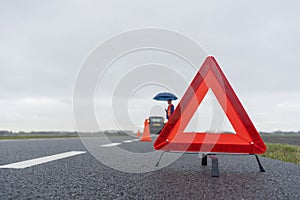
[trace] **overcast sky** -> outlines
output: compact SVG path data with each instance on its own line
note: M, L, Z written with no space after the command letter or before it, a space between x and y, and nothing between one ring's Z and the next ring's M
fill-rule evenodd
M0 129L15 130L75 130L72 106L72 93L77 74L83 61L96 46L113 35L133 29L144 27L160 27L178 31L192 38L205 47L208 54L215 56L255 125L258 130L262 131L285 130L300 130L300 81L299 77L300 69L299 63L300 49L300 24L299 1L277 1L273 0L265 1L252 0L246 1L146 1L78 1L74 0L70 1L53 0L43 1L36 0L18 1L12 0L6 1L0 0ZM111 124L107 126L114 128Z

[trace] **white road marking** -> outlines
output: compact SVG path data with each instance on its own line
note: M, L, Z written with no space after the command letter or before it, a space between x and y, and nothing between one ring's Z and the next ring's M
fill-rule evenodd
M117 146L123 143L129 143L141 140L137 138L136 139L128 140L126 140L121 143L112 143L101 145L101 147L110 147Z
M123 141L123 143L130 143L135 141L133 140L127 140Z
M111 143L107 144L101 145L101 147L111 147L116 146L122 144L120 143Z
M9 168L18 169L22 169L33 166L45 163L52 161L61 159L77 155L82 154L87 152L85 151L69 151L71 152L67 152L44 157L38 158L33 159L19 162L5 165L1 166L0 167L1 168Z

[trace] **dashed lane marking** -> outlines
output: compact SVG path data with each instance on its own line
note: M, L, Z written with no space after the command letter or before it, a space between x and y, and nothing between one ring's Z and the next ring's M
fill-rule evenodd
M135 141L133 140L127 140L123 141L123 143L130 143Z
M0 166L0 168L5 168L10 169L8 168L17 169L22 169L33 166L45 163L52 161L61 159L77 155L79 155L87 152L85 151L69 151L71 152L67 152L53 155L49 156L42 157L29 160L18 162L10 164Z
M122 144L120 143L111 143L107 144L101 145L101 147L111 147L116 146Z
M130 143L135 142L141 140L137 138L136 139L128 140L126 140L120 143L112 143L101 145L101 147L112 147L117 146L123 143ZM157 136L153 136L153 135L150 137L155 137Z

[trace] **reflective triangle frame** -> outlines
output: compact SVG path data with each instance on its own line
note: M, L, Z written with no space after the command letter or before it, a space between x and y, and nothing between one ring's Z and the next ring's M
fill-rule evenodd
M260 154L264 153L266 151L266 147L264 143L249 117L231 86L214 57L208 56L197 73L175 110L154 143L154 148L158 150L186 152L220 152L225 153ZM184 132L187 125L193 116L209 89L211 89L216 97L226 115L235 131L235 134L229 133L190 132Z

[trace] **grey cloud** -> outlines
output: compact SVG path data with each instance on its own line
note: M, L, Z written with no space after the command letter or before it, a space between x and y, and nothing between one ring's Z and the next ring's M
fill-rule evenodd
M298 57L300 52L298 36L300 36L299 1L226 1L191 1L185 2L163 1L132 1L128 2L120 1L0 1L0 98L7 100L3 106L10 103L5 112L10 113L14 116L29 116L39 113L39 107L31 106L31 113L14 106L19 99L34 98L64 99L66 103L66 111L61 121L68 121L73 117L70 113L72 109L71 102L74 83L81 64L91 50L104 40L117 33L139 27L152 26L173 29L181 32L191 37L203 45L207 50L209 54L215 55L225 73L240 97L246 101L246 107L252 107L255 99L259 97L261 104L275 104L270 97L277 98L283 95L289 95L300 101L298 94L300 86ZM57 114L51 112L53 105L42 111L51 116L46 120L41 115L37 120L41 120L45 129L73 129L73 126L65 127L60 124L54 127ZM279 124L281 112L272 109L262 118L256 118L262 123L270 119ZM1 124L11 124L3 127L22 128L9 120L2 117ZM270 125L258 125L265 130L273 130L274 123ZM289 119L299 119L299 113L297 109ZM27 128L37 129L36 123L28 122ZM296 124L287 124L294 129L300 129ZM282 122L282 129L288 129L287 125ZM285 98L279 100L284 104ZM263 110L264 106L257 106ZM249 109L250 114L255 114ZM280 124L275 126L281 128Z

